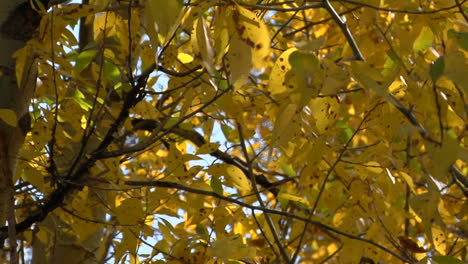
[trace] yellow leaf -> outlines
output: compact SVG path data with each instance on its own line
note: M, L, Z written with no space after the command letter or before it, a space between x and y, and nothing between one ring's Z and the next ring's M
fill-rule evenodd
M70 5L65 5L60 8L60 16L65 16L68 18L80 18L86 16L88 16L97 12L99 12L99 8L95 8L97 7L93 5L75 4L68 4Z
M315 119L315 124L320 133L323 133L330 129L331 125L332 127L337 119L337 118L340 105L334 98L325 97L321 98L316 98L310 101L309 105L308 105L311 110L312 114Z
M196 154L209 154L213 152L219 148L220 144L218 143L207 143L202 146L197 150Z
M237 89L244 85L251 70L252 64L252 55L251 48L244 42L235 34L231 39L229 46L229 50L226 58L227 58L229 73L230 71L229 78L231 83L234 87L234 89Z
M146 17L152 22L153 22L155 27L157 28L157 32L161 34L161 35L166 38L171 29L177 21L179 16L180 11L182 8L179 1L158 1L146 0L145 5Z
M201 0L203 1L197 1L196 4L190 5L190 7L187 12L186 11L182 20L181 27L184 31L185 31L189 32L193 27L196 19L200 18L206 11L208 9L214 5L215 4L217 4L217 1L205 1ZM229 10L226 8L220 8L220 11L225 10ZM225 20L223 19L215 19L215 23L220 20ZM219 18L225 18L225 16L219 16ZM218 14L216 14L216 17L218 17Z
M238 188L241 193L246 193L251 191L251 185L249 181L243 171L237 167L233 165L226 165L226 175L233 183L236 188Z
M262 19L252 12L240 6L236 6L236 11L233 15L233 17L239 37L243 41L252 48L253 55L252 58L253 65L256 70L260 70L265 67L266 67L269 60L270 46L270 37L266 26Z
M414 211L420 218L424 227L424 230L426 235L431 242L436 238L432 234L440 235L438 232L434 233L433 229L436 225L441 227L442 220L438 210L439 200L439 194L435 191L429 191L429 192L411 197L409 202L411 207Z
M285 84L285 80L286 74L292 67L289 62L289 57L293 52L297 50L296 48L291 48L282 53L278 58L275 63L271 71L269 82L269 90L272 95L278 95L287 92L287 88Z
M115 209L115 215L117 218L120 224L128 225L131 224L137 224L138 222L139 221L143 219L144 215L142 204L140 200L136 198L129 198L124 200L123 200L121 204Z
M150 119L157 119L160 114L152 104L153 103L147 102L149 101L142 100L136 105L134 109L135 113L143 117Z
M214 48L216 55L215 63L220 64L226 52L226 49L229 43L230 37L229 29L230 23L229 23L231 16L232 18L232 13L231 9L225 8L219 8L218 11L217 16L222 19L215 19L214 24ZM212 2L210 1L202 1L205 2Z
M24 169L23 168L24 172L22 176L23 180L25 180L29 182L36 188L40 191L43 192L45 191L44 180L44 175L39 169L34 166L30 165L26 165Z
M351 71L355 80L365 88L369 90L373 90L376 94L384 99L391 104L395 104L395 100L391 97L387 89L393 81L393 77L394 73L387 79L382 76L378 70L370 66L366 63L361 61L353 61L351 64Z
M256 249L252 247L248 247L242 243L242 239L240 235L236 235L220 239L212 243L212 253L214 257L225 259L239 259L252 258L256 256Z
M288 60L292 67L291 70L286 73L285 80L285 84L291 95L291 100L301 106L305 105L313 98L317 97L322 86L323 76L323 71L321 68L318 58L312 53L307 53L299 51L295 51L289 55Z
M115 36L116 32L115 28L116 20L116 14L113 12L107 12L105 13L101 13L95 16L93 23L93 32L96 32L96 34L100 34L105 31L106 37L111 37Z
M7 124L13 127L16 127L17 125L17 117L15 111L6 108L2 108L1 110L0 108L0 120L2 120Z
M309 201L305 199L302 197L295 195L287 193L280 193L277 198L280 199L284 199L292 201L301 203L307 206L310 206Z
M399 174L410 188L413 193L417 193L416 192L415 186L413 180L411 176L404 172L400 171L399 173L398 171L398 176Z
M458 155L458 140L454 138L447 134L443 139L442 146L432 144L428 144L427 151L431 161L428 167L429 172L438 180L447 183L447 177L449 168L452 163L457 159Z
M214 75L214 64L213 66L214 54L213 47L211 43L212 39L210 35L209 29L203 17L201 17L194 22L194 28L192 32L191 38L192 48L193 52L199 56L203 65L210 75Z
M173 228L171 224L169 222L165 221L164 220L165 224L164 224L160 222L158 224L158 228L160 233L166 241L170 243L173 243L178 240L174 237L174 236L171 231Z
M433 225L431 226L432 238L432 242L434 246L434 247L441 255L445 255L446 253L447 245L446 238L447 240L446 235L442 228L437 225Z
M193 57L189 54L185 53L178 53L177 58L179 60L184 64L185 64L189 63L193 61Z
M364 163L364 165L367 169L369 171L375 174L380 174L383 170L381 166L378 162L374 161L372 161Z
M323 87L321 89L321 93L326 95L330 95L334 94L341 89L345 88L348 82L349 78L349 74L340 67L333 61L329 59L322 59L321 61L323 66L325 67L326 73L323 83Z
M286 104L282 106L279 113L276 121L274 127L272 134L272 146L287 146L288 142L293 138L299 134L300 130L300 113L302 110L295 104L290 103L286 103Z
M23 75L25 70L28 67L25 67L26 62L30 53L30 49L29 46L24 46L26 47L21 48L14 52L13 56L12 57L16 59L15 68L15 72L17 81L21 84Z

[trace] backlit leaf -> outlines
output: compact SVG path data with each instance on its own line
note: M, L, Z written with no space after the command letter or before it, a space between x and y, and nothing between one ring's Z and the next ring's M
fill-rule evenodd
M292 67L289 61L289 56L298 49L292 48L282 53L277 59L270 75L269 86L269 90L272 95L276 95L281 94L288 91L285 80L286 74Z
M147 17L149 17L154 24L153 26L157 29L157 32L161 34L165 38L167 36L174 23L177 21L180 11L182 7L179 1L158 1L146 0L145 3L145 10ZM148 25L151 26L151 23Z
M432 44L434 36L430 28L428 27L423 27L419 33L418 37L416 39L413 44L413 51L418 52L427 50Z
M256 253L255 248L246 246L242 243L242 239L240 235L232 236L216 240L212 245L212 253L214 257L225 259L240 259L251 258L255 257Z
M226 168L226 176L233 182L235 187L239 189L242 193L246 193L250 192L251 188L252 188L250 182L247 178L247 177L242 170L237 167L233 165L227 165Z
M75 69L79 72L80 72L87 68L92 61L95 57L97 53L97 51L93 49L88 49L90 50L85 50L79 54L76 60Z
M213 152L219 148L220 144L218 143L209 143L205 144L199 148L197 150L196 154L209 154Z
M229 49L228 53L226 57L230 73L229 78L232 85L233 85L236 90L246 83L249 72L250 73L252 65L252 55L251 48L235 34L231 39L229 45Z
M233 17L236 27L239 36L242 41L252 48L252 61L253 65L256 70L261 70L261 68L265 67L269 60L270 43L270 39L269 35L268 30L263 20L261 19L255 14L247 9L237 5L236 7L236 11L233 15Z

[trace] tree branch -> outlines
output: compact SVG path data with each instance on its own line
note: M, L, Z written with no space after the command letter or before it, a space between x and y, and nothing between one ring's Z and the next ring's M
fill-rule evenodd
M423 11L423 10L418 11L406 10L387 8L377 6L363 2L360 2L352 0L338 0L338 1L347 3L362 7L365 7L373 9L380 11L409 14L420 15L439 13L440 12L450 10L454 8L459 8L468 0L463 0L462 2L456 1L456 4L455 4L451 6L434 10Z
M265 189L269 190L275 197L279 191L275 186L277 185L275 183L271 183L263 174L250 174L249 172L248 165L242 160L237 157L231 155L218 149L218 150L213 151L210 155L221 160L226 163L233 165L237 167L243 171L245 175L251 175L256 179L250 180L254 181ZM173 133L186 139L191 141L198 147L200 147L207 143L202 135L195 131L183 129L178 126L179 124L176 126L172 126L171 128L163 129L166 133L164 135L169 133ZM132 121L133 125L139 129L150 131L152 131L160 126L160 121L156 120L144 119L134 119Z
M313 220L286 212L280 211L274 209L264 208L265 207L251 205L233 198L221 195L214 192L197 189L182 185L177 183L164 181L125 181L125 184L131 186L148 186L155 187L172 188L185 191L192 193L204 195L220 199L252 210L256 210L261 211L264 213L268 213L282 216L291 218L311 224L316 226L321 229L332 232L350 239L360 241L372 245L405 262L412 263L416 263L371 240L347 233L335 228L322 223L319 221Z
M354 58L351 58L358 60L365 61L364 57L361 52L351 32L346 24L339 15L331 4L329 0L324 0L324 7L339 26L349 43L351 48L352 49L354 54Z

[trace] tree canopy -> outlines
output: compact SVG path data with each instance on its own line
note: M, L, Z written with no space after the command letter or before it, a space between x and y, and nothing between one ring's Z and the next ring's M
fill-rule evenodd
M4 262L34 263L420 263L459 264L468 262L468 133L468 7L465 0L413 0L409 1L357 0L291 1L264 0L254 1L153 0L127 1L84 0L80 4L61 1L30 0L13 10L0 28L5 39L21 40L24 45L1 60L2 91L6 96L0 100L0 148L2 204L0 210L0 238Z

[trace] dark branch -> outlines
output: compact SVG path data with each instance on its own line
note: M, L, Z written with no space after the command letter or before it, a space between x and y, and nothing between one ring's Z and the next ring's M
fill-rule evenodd
M319 221L314 220L299 216L288 212L280 211L259 206L255 206L238 200L231 197L221 195L214 192L197 189L182 185L177 183L164 181L126 181L125 184L132 186L148 186L155 187L172 188L185 191L192 193L204 195L217 198L249 209L261 211L265 213L273 214L295 219L301 221L314 225L323 230L329 231L348 238L355 240L361 241L365 243L370 244L380 249L405 262L414 263L414 262L404 257L399 255L391 250L371 240L347 233L333 227L324 224Z
M219 150L214 150L210 155L219 159L228 164L234 165L243 171L245 175L250 175L249 169L247 164L242 160L227 153ZM198 147L200 147L207 143L203 136L196 131L188 130L183 129L178 126L169 129L169 132L177 135L191 141ZM144 119L135 119L131 121L133 125L136 129L152 131L160 126L160 122L156 120ZM261 186L269 191L276 196L278 194L278 190L275 186L275 184L270 182L263 174L252 174L255 178L255 182Z
M380 11L409 14L420 15L439 13L440 12L449 10L460 7L468 0L463 0L462 2L456 1L457 3L451 6L443 8L432 10L407 10L388 8L381 7L370 4L364 2L360 2L352 0L340 0L338 1L344 2L358 6L363 7L371 8Z
M353 51L354 55L354 59L358 60L365 61L364 57L361 52L351 32L346 24L330 3L329 0L325 0L324 3L324 7L338 25L342 31L348 41L350 46Z

